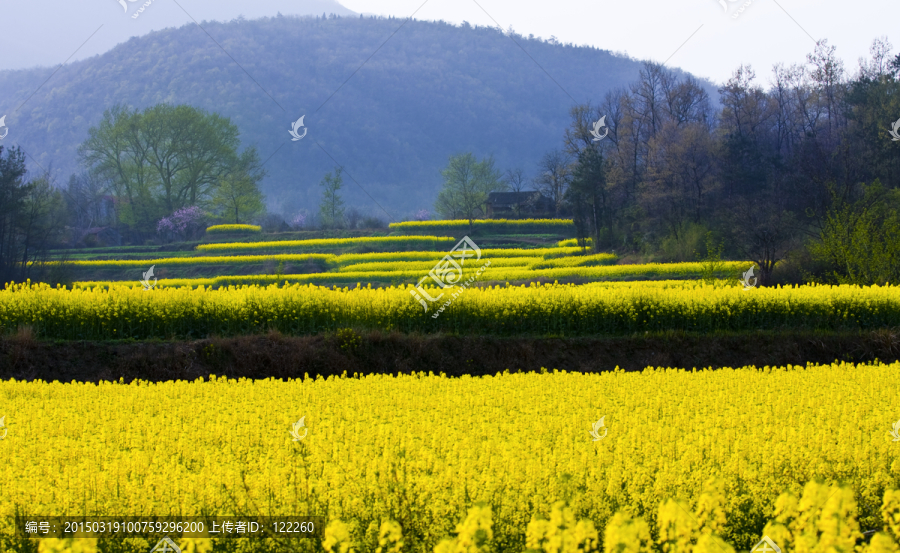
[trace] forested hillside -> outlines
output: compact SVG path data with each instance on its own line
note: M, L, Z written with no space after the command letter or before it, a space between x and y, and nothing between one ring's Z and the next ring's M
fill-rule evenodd
M515 40L495 29L427 22L355 17L313 18L277 17L226 23L204 22L205 33L194 24L153 33L131 40L98 57L66 65L51 77L53 68L0 72L0 113L6 113L10 133L4 145L18 144L28 153L31 171L52 167L56 182L65 184L70 174L79 170L77 152L90 127L98 124L104 111L118 103L140 110L159 103L185 104L227 117L239 128L241 147L256 146L269 176L261 183L271 209L286 212L317 207L321 176L338 164L397 219L432 205L441 183L440 171L452 154L470 150L481 156L494 155L499 169L519 167L534 175L540 157L560 143L572 105L602 98L607 91L636 80L641 63L606 51L519 36ZM377 207L349 178L348 203L369 211ZM292 143L288 130L302 114L309 136Z

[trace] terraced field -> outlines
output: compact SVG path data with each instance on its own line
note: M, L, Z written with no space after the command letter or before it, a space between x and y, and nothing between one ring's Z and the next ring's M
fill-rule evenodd
M143 272L153 267L158 286L220 286L254 284L312 284L328 286L383 285L416 284L437 263L447 255L458 239L452 236L403 235L329 239L224 242L198 244L192 251L180 251L164 257L131 253L117 257L107 254L90 259L88 254L80 252L54 262L65 268L74 286L105 286L117 282L138 282ZM531 239L519 237L505 247L486 247L480 250L480 258L490 262L490 266L478 279L479 283L573 282L578 283L613 280L645 280L699 277L708 271L702 263L619 265L617 256L612 253L592 254L566 239L550 243L549 247L530 244ZM737 277L748 263L726 263L716 270L715 277ZM498 242L496 236L487 243Z

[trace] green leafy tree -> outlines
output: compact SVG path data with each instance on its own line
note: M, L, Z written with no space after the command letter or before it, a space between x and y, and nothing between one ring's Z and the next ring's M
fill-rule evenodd
M252 168L256 166L255 152L245 152L244 158L252 158L244 160L243 167L237 171L224 176L220 181L213 197L213 203L217 209L221 210L221 217L230 223L239 224L248 222L264 211L264 197L257 184L257 180L252 173Z
M834 207L826 214L818 241L811 244L810 251L814 259L829 266L827 279L838 284L881 285L891 282L900 282L900 211L900 190L885 190L877 179L871 186L865 188L863 198L854 202L847 202L836 198Z
M320 213L323 228L339 228L342 226L344 211L344 202L340 195L340 190L343 186L343 182L341 174L342 168L336 168L333 177L331 172L327 173L319 185L323 188L323 194L322 201L320 205Z
M494 166L494 160L490 157L477 161L472 153L451 156L447 167L442 172L444 183L435 204L435 210L447 219L468 219L471 229L474 219L484 215L489 192L506 190L507 186L502 180L502 175Z
M106 111L98 125L88 130L88 137L80 146L78 151L82 162L93 172L108 180L113 193L119 201L119 221L140 234L152 231L160 218L181 208L195 205L209 208L216 189L230 175L243 175L255 184L265 175L259 164L255 149L251 148L238 155L239 130L226 118L185 105L158 104L141 112L118 105Z

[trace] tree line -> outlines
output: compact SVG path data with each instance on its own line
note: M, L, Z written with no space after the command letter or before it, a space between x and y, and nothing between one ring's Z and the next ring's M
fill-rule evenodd
M615 250L674 261L695 260L706 245L707 256L726 255L758 264L761 284L771 283L775 265L792 268L794 280L814 278L835 282L877 283L896 282L900 274L900 242L897 231L900 220L900 134L900 69L900 54L893 55L886 37L873 41L869 59L860 59L858 69L851 76L827 41L818 42L803 64L774 66L768 88L762 88L752 67L741 65L719 90L721 107L717 108L698 80L680 76L659 64L646 61L635 82L606 94L600 102L574 106L559 148L545 154L537 164L537 175L529 180L522 169L510 170L500 179L489 158L478 162L469 154L452 158L445 173L445 184L436 204L438 212L471 218L473 210L483 212L489 191L532 188L550 197L558 213L573 216L580 239L590 238L594 250Z

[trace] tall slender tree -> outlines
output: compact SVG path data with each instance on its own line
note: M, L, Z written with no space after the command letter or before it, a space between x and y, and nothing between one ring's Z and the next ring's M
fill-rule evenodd
M320 184L323 189L323 194L320 206L320 213L323 228L335 229L343 226L344 206L344 202L340 195L340 190L343 185L342 174L342 169L338 167L334 170L334 175L330 172L326 174Z

